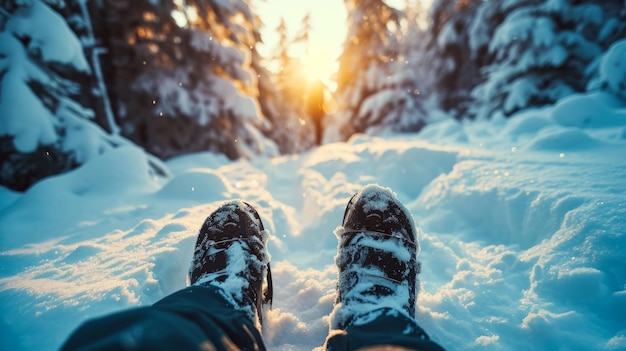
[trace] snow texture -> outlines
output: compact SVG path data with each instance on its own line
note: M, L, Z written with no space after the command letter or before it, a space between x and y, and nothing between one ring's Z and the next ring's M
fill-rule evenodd
M610 91L623 99L626 99L626 39L614 43L603 57L600 66L600 78L607 83Z
M94 117L94 112L59 92L65 90L60 87L68 82L47 72L45 67L38 65L32 57L39 58L46 64L54 62L69 65L75 71L90 72L80 41L60 15L40 1L31 1L29 5L18 9L8 20L3 32L0 32L0 117L0 136L5 135L14 136L13 142L17 150L26 153L34 151L39 145L52 145L58 142L63 151L72 152L73 159L81 164L112 148L113 140L109 138L104 130L90 120ZM34 81L49 89L56 100L54 108L44 105L45 99L35 94L31 87Z
M90 72L90 68L84 56L82 46L80 41L67 25L64 18L54 11L44 3L38 0L34 0L27 6L19 9L13 13L4 30L8 32L13 33L20 38L29 38L28 51L40 54L44 62L54 62L68 64L83 72Z
M322 345L329 331L329 316L333 308L337 273L333 260L338 243L332 231L340 222L348 199L365 184L376 183L392 188L415 217L415 223L423 232L420 237L422 267L416 319L432 338L450 350L623 350L626 346L626 199L626 160L626 123L623 101L591 92L560 101L556 106L526 111L511 118L460 123L451 119L427 126L420 134L380 138L355 136L346 143L327 144L304 154L230 162L222 156L207 154L190 155L167 162L173 175L167 182L147 176L147 160L141 149L119 148L99 156L72 172L43 180L23 194L0 189L0 348L8 350L56 350L75 327L90 318L136 306L149 305L184 286L198 230L205 217L225 201L241 198L256 205L271 237L267 246L272 255L274 309L266 311L263 333L271 350L310 350ZM585 106L579 98L594 102Z
M0 135L15 135L14 144L19 151L29 152L35 150L38 144L52 144L58 139L52 123L52 113L45 107L40 99L33 93L27 83L31 80L47 80L42 70L28 60L22 44L9 32L0 32L0 72L4 73L1 81L0 108L0 115L4 117L0 119Z

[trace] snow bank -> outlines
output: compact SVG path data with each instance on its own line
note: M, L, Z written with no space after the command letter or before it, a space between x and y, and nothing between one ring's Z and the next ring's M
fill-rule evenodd
M274 309L267 312L265 335L271 350L310 350L322 344L328 331L328 317L333 307L337 271L333 264L337 243L332 231L339 225L348 198L368 182L391 187L411 211L423 233L420 238L422 270L417 319L433 338L449 349L482 350L617 350L626 347L626 269L623 261L626 254L626 182L624 106L599 93L567 98L552 108L524 112L512 119L467 123L448 121L428 126L421 134L383 138L356 136L347 143L328 144L301 155L230 162L220 156L200 153L168 161L173 176L165 185L145 176L146 159L138 149L117 149L96 158L74 172L45 180L22 195L0 188L0 258L1 348L14 350L57 349L69 333L85 319L135 306L147 305L184 286L197 231L207 215L226 199L242 198L256 205L267 229L273 234L269 242L275 290Z

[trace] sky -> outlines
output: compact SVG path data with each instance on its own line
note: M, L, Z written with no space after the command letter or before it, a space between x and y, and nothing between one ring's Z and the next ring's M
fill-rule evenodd
M288 0L269 0L255 2L256 13L260 16L265 26L261 33L265 44L257 47L265 58L274 53L278 40L276 29L279 24L281 17L285 20L287 28L292 39L301 28L303 19L307 13L311 14L312 31L310 35L310 51L308 57L303 59L303 63L308 70L311 78L319 78L328 83L330 76L338 69L337 60L341 52L342 45L345 38L347 13L343 1L337 0L302 0L298 1ZM302 54L294 51L294 56Z
M264 27L261 31L264 43L257 47L260 53L265 57L269 57L273 54L278 42L278 37L276 29L283 17L292 39L302 27L303 19L307 13L311 14L312 31L310 34L309 53L304 56L302 48L297 48L291 53L295 57L302 57L302 63L307 69L304 75L311 80L320 79L326 84L332 86L332 75L338 70L338 61L346 35L346 27L347 13L344 1L340 0L261 0L253 2L253 9L262 19ZM397 8L403 8L405 1L401 0L388 0L387 4ZM431 0L421 0L422 5L427 7Z

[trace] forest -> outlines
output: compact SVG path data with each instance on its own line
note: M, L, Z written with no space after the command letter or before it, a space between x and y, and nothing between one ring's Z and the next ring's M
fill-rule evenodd
M124 145L135 144L150 154L150 170L156 177L168 173L160 161L193 152L210 151L232 159L297 154L321 144L346 140L356 134L378 135L419 132L424 126L442 119L477 120L511 117L525 110L550 105L572 94L604 90L623 102L626 98L625 67L626 11L622 0L502 0L435 0L427 6L418 1L405 1L403 8L395 8L381 0L344 0L346 34L332 88L317 82L306 82L299 59L289 55L289 47L307 40L307 26L294 38L282 25L276 29L281 39L273 53L264 58L256 48L261 41L262 21L254 11L255 0L211 1L205 0L1 0L0 23L0 186L23 192L40 179L72 170L97 156Z
M295 13L275 6L306 4L306 0L13 0L0 0L0 350L58 350L80 324L111 313L154 304L187 286L199 231L207 216L226 201L241 199L255 206L269 235L274 297L272 308L264 308L263 337L268 350L321 351L329 333L338 295L340 227L349 199L369 183L391 188L414 217L420 272L416 284L415 320L443 349L487 351L626 350L626 158L626 5L623 0L381 0L313 0L323 10ZM311 61L332 46L337 54L327 77L313 76ZM320 24L330 26L335 43L315 40ZM268 22L268 7L283 14Z

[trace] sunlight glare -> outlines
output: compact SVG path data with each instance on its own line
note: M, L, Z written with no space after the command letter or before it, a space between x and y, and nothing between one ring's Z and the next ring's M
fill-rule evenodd
M302 26L302 20L306 14L310 12L312 29L309 35L309 42L306 51L290 52L294 58L300 59L300 63L305 67L305 75L309 81L321 80L326 84L330 83L332 74L336 72L338 65L336 61L341 52L343 42L345 38L347 13L343 1L329 0L275 0L256 3L256 8L265 26L262 30L264 44L258 46L259 50L265 57L269 57L278 40L275 30L282 16L285 20L290 37L294 37ZM302 48L293 48L297 51Z
M320 80L327 84L331 77L338 69L336 59L331 51L323 47L321 48L316 48L301 58L303 74L309 82Z

